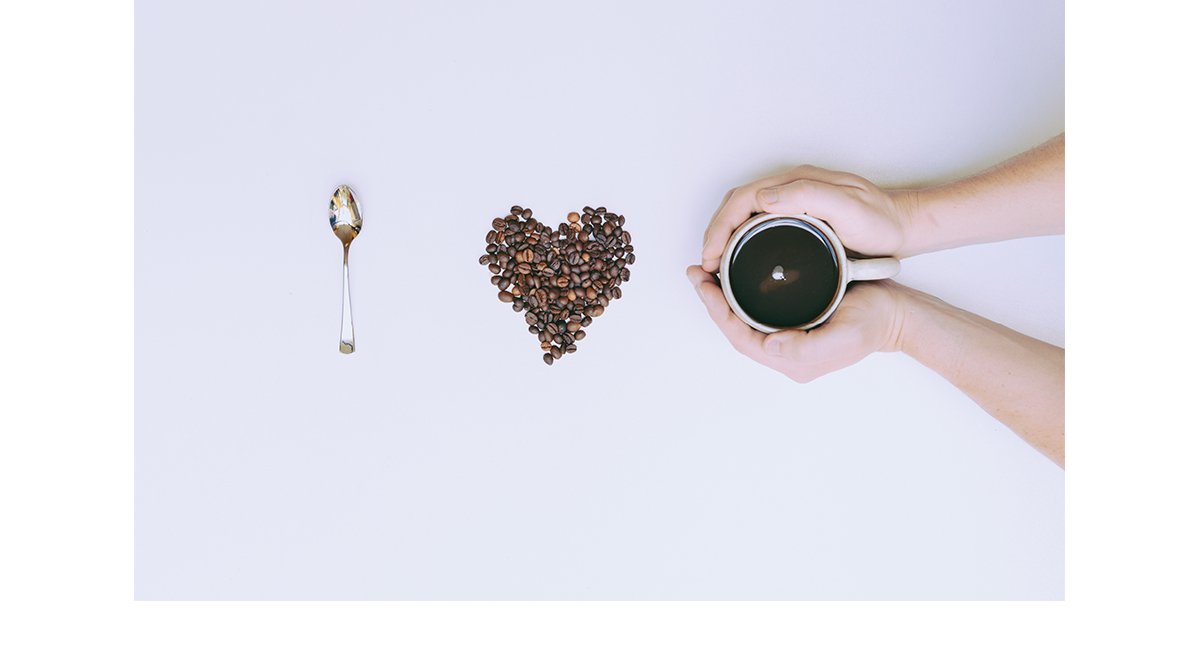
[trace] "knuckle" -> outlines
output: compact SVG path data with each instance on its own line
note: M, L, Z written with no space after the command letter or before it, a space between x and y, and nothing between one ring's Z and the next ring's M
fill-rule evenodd
M787 375L794 381L801 384L808 384L816 378L812 373L800 371L792 371Z

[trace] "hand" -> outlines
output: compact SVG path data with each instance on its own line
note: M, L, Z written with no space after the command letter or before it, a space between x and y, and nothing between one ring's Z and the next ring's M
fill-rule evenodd
M734 189L728 192L706 230L701 256L703 269L711 273L718 271L720 259L729 238L735 230L755 213L768 212L787 214L805 213L828 222L848 249L863 255L880 256L904 254L907 235L916 208L917 194L911 190L884 190L858 175L805 165L780 175L765 178Z
M830 372L852 365L875 351L895 351L899 349L903 315L903 287L891 281L875 281L852 284L830 320L811 330L787 330L767 335L749 327L732 312L714 276L699 266L689 266L686 273L706 307L710 316L735 349L754 360L784 374L797 382L805 383Z

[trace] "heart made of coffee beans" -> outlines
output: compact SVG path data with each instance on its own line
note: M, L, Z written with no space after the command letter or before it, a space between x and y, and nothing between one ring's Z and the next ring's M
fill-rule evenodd
M570 212L564 222L553 228L534 219L532 209L513 206L507 215L494 219L486 236L486 253L478 259L493 274L491 281L499 290L498 297L501 302L510 303L514 312L524 312L529 332L538 336L545 364L551 365L565 354L573 353L585 336L585 328L622 294L621 284L630 278L630 266L635 262L631 234L624 229L626 218L602 208L585 207L581 213Z

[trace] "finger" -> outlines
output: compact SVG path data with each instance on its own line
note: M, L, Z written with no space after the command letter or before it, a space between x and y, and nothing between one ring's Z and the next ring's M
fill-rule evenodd
M699 266L690 266L687 270L688 277L706 308L710 317L737 351L758 361L763 361L765 357L762 345L765 335L751 328L742 321L730 310L722 291L712 275Z
M789 175L788 180L811 179L834 185L839 185L866 189L867 180L862 177L852 173L827 169L810 165L802 165L795 168Z
M747 186L733 190L723 205L714 215L706 231L701 253L701 265L704 270L714 272L718 270L721 257L728 240L735 229L751 217L755 204L754 194L758 187Z
M858 213L857 200L846 187L808 179L800 179L781 185L759 189L755 194L754 210L762 212L775 212L787 214L799 214L804 213L828 222L836 228L839 220Z
M860 335L855 327L841 326L831 321L812 330L786 330L768 335L763 343L764 352L771 357L781 358L807 365L833 368L840 367L842 361L855 355L861 346Z
M724 209L730 198L738 188L733 188L726 193L717 209L713 214L708 225L705 230L703 237L702 250L707 247L710 237L712 223L720 212Z

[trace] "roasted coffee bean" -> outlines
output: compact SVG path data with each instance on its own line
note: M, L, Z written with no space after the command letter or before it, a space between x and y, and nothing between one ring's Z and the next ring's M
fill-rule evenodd
M485 240L487 244L491 244L495 243L497 235L496 231L488 231L487 235L485 236Z
M492 226L493 230L501 231L505 228L506 223L503 218L497 218L492 220Z
M490 263L495 263L491 259L491 255L485 254L479 258L479 265L486 265Z
M577 342L583 340L586 336L586 332L582 329L574 333L574 338Z
M522 218L526 219L530 219L533 213L531 209L527 208L525 208L522 212L521 214Z
M552 346L550 351L554 359L558 359L562 357L563 352L561 347L556 346Z
M501 276L492 276L495 277L499 277L500 279L496 286L502 290L507 290L512 282L508 278L504 278ZM516 295L514 292L514 296Z
M520 205L513 205L510 210L510 214L515 217L518 217L522 215L523 209Z
M516 272L522 275L527 275L531 273L532 269L531 265L527 262L522 262L517 264L515 268Z
M576 344L572 342L565 346L564 351L566 353L574 353L577 349Z
M509 303L513 302L514 297L511 292L505 291L499 291L498 297L501 302Z
M549 353L543 354L543 361L548 365L552 365L554 361L553 355Z
M491 284L498 286L501 281L506 280L502 276L496 275L491 276Z
M590 326L593 322L591 317L590 316L586 316L582 319L581 324L585 327L586 327Z
M567 215L567 219L569 223L576 223L579 221L580 217L579 213L575 212L571 212Z
M501 265L495 264L489 264L488 269L491 273L496 274L500 273L502 269Z

